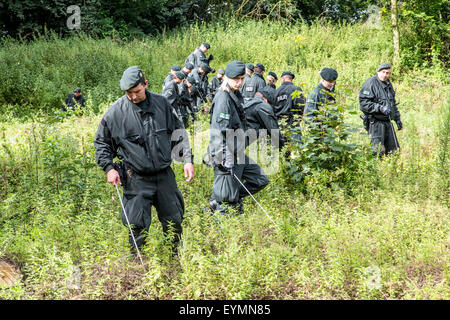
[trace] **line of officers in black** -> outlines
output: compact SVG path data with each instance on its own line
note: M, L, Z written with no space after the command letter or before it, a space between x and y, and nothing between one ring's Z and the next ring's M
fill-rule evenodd
M287 70L281 74L281 85L276 89L277 76L272 72L264 79L265 66L258 62L255 66L238 61L232 61L209 82L207 75L214 70L209 66L214 56L205 56L210 47L205 41L186 59L183 69L172 68L163 85L162 94L149 92L144 72L138 67L133 65L124 71L120 85L125 94L108 109L99 124L94 142L97 163L107 174L108 181L114 185L121 184L124 191L122 216L123 224L127 223L124 216L126 211L139 247L143 245L151 222L151 206L155 207L166 234L172 225L173 233L174 252L182 234L181 224L184 216L184 199L178 187L170 165L174 154L179 155L184 164L184 174L188 182L194 178L193 157L185 127L190 116L195 119L196 108L206 101L205 94L210 96L211 106L209 111L210 135L208 150L209 159L207 163L213 165L214 180L207 210L228 216L230 206L242 213L242 199L263 189L269 182L267 176L259 165L242 152L249 144L247 140L232 139L232 144L228 138L229 132L266 129L269 134L283 122L284 129L297 128L302 117L314 121L314 116L323 105L335 103L334 87L339 73L331 68L323 68L320 72L320 82L305 99L301 88L293 84L294 74ZM369 120L373 144L387 146L387 142L395 132L389 125L391 118L397 122L398 130L402 127L393 89L389 81L390 65L382 64L375 75L364 83L360 95L360 107ZM294 140L302 138L298 132L288 138ZM179 139L173 139L173 133L183 132ZM286 137L280 137L280 146L286 141ZM391 148L398 148L398 141ZM130 234L130 246L134 245Z
M286 70L281 75L281 86L277 89L278 76L273 72L269 72L265 79L265 66L261 63L253 64L248 62L245 67L245 76L243 85L239 90L244 99L245 109L251 111L248 116L251 127L255 129L279 129L278 122L284 118L289 127L293 127L303 114L306 100L300 87L293 84L294 74ZM217 71L209 65L213 59L213 55L206 56L210 46L206 41L199 46L187 57L183 67L176 65L172 66L162 85L162 95L166 97L174 108L186 128L190 125L190 119L196 121L196 113L200 111L207 112L206 107L202 108L208 101L212 102L223 81L225 73L225 69L218 69L217 74L209 80L208 75ZM286 141L282 137L281 146ZM293 92L296 92L295 97L291 97Z
M335 104L335 85L338 75L337 71L331 68L323 68L320 72L320 82L305 99L302 88L292 83L295 76L291 71L284 71L281 75L281 85L277 88L278 76L273 72L269 72L265 78L265 66L261 63L253 64L248 62L245 66L244 81L239 91L243 98L248 123L250 128L255 129L277 130L281 126L284 131L294 128L299 128L303 116L312 119L321 105ZM177 112L185 127L189 127L189 117L195 122L197 112L201 110L206 113L206 107L202 108L208 101L212 103L217 91L221 87L225 74L225 69L219 69L216 76L208 81L208 75L217 71L210 66L210 62L214 59L213 55L206 56L210 46L208 42L204 42L187 57L183 67L177 66L172 66L170 72L164 81L161 94L166 97ZM374 153L382 156L400 149L396 134L391 119L396 123L399 131L403 128L395 97L395 92L389 79L391 74L391 65L387 63L381 63L377 70L377 74L367 80L362 86L359 96L360 108L364 115L361 116L365 128L371 137L371 141ZM290 139L296 141L300 139L300 132L291 132ZM281 136L279 143L280 149L286 141L286 137Z

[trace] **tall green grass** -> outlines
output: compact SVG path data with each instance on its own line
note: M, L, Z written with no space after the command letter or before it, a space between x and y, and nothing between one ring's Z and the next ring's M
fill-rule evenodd
M90 98L89 102L96 111L100 102L113 101L121 94L118 84L122 73L129 65L139 65L147 74L152 90L160 92L160 85L173 64L183 64L185 59L194 48L204 41L209 41L212 45L211 51L216 59L211 63L216 69L225 67L229 61L236 59L248 62L263 62L268 71L274 71L279 75L286 70L290 70L297 75L296 82L303 83L307 91L314 87L318 79L317 72L324 66L334 67L340 71L339 81L343 83L358 83L373 72L379 63L388 60L391 53L387 32L358 25L357 33L353 25L343 24L338 26L316 23L311 26L299 24L289 24L255 21L246 23L232 22L226 25L220 24L212 26L194 25L187 30L180 30L166 34L156 38L146 38L124 43L119 39L95 39L82 35L62 40L53 34L44 35L29 44L11 39L5 40L0 50L0 80L3 85L0 88L0 103L30 108L34 112L41 110L48 113L58 109L66 95L78 86L85 90L85 94Z
M281 72L288 69L296 74L295 82L307 92L316 86L320 68L327 66L338 69L337 102L358 108L357 95L364 80L372 75L379 63L389 60L392 51L388 33L361 25L293 24L250 22L209 26L197 25L158 37L126 43L110 39L73 38L65 41L50 37L26 44L8 40L0 50L1 63L0 82L0 98L3 112L0 119L0 258L14 262L23 274L22 279L14 287L0 288L0 297L7 299L402 299L449 299L448 222L448 160L449 106L448 84L440 78L417 71L400 75L394 69L393 84L397 92L404 129L398 133L402 151L383 160L367 159L365 168L346 189L329 189L325 182L309 186L305 194L288 187L279 172L270 174L270 185L255 196L282 230L277 230L250 197L244 200L244 214L215 219L202 211L207 204L213 181L212 170L200 164L195 164L196 178L190 183L184 182L181 163L173 164L186 207L183 238L179 259L172 259L156 215L150 228L148 242L143 251L146 270L128 259L128 236L119 216L120 206L115 191L106 181L104 173L96 166L92 141L103 113L110 104L122 94L118 85L122 71L129 65L140 65L149 78L151 90L157 92L171 65L183 63L186 56L202 41L210 42L216 70L234 59L265 64L267 71ZM80 85L89 97L87 114L62 116L54 113L65 94ZM367 144L368 140L357 114L347 114L346 121L360 128L352 137L355 142ZM197 137L207 136L208 118L201 115ZM69 286L78 267L80 271L79 286ZM204 151L196 140L195 159L200 159ZM27 108L41 115L25 118Z

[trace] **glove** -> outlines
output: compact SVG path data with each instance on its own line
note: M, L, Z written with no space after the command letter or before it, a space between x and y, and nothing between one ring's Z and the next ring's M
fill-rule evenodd
M403 126L401 120L397 120L396 122L398 130L402 130Z
M212 61L214 58L212 54L210 54L207 60L208 60L208 62Z
M385 115L389 115L391 112L391 111L390 107L386 105L382 105L379 109L381 113Z
M224 164L220 164L218 165L218 169L223 172L232 176L234 175L233 169L234 165L235 164L225 162Z

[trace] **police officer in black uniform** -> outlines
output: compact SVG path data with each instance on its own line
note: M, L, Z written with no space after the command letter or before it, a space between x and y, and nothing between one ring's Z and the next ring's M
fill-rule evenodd
M75 88L73 92L71 93L65 98L64 103L61 108L63 112L68 110L69 109L74 111L76 107L81 108L79 109L85 108L85 100L81 93L81 88Z
M191 117L193 122L196 120L195 112L194 111L194 107L196 104L198 90L196 86L196 82L193 76L189 75L179 86L180 100L180 104L181 108L187 112L187 119L183 118L185 128L188 128L189 124L189 117Z
M276 89L273 107L276 116L279 123L283 122L282 126L285 130L289 130L300 127L300 123L302 119L305 103L305 98L302 89L298 86L294 85L293 80L295 76L291 71L284 71L281 75L281 85ZM301 134L298 129L291 134L291 138L294 142L300 140Z
M208 83L209 85L208 78L208 74L213 70L208 64L203 62L199 67L194 69L191 74L194 77L198 91L196 96L196 105L195 110L198 111L203 103L207 103Z
M399 143L391 120L394 120L399 131L403 128L395 97L395 92L389 79L391 74L391 65L388 63L382 63L377 70L377 74L368 79L363 85L360 91L359 97L360 109L367 118L368 124L368 131L371 137L372 146L374 150L374 154L384 155L399 149Z
M240 89L239 89L242 95L246 87L250 81L252 76L253 76L254 70L254 65L251 63L247 63L246 66L246 72L243 85L242 85Z
M243 92L242 93L244 98L246 99L253 98L256 92L260 89L266 86L266 82L264 78L264 76L265 68L263 64L259 63L258 62L254 68L254 72L253 75L246 86Z
M241 181L252 194L262 190L269 182L267 177L260 167L244 154L246 145L245 132L248 128L245 113L243 106L244 100L238 89L243 85L245 70L245 64L239 61L232 61L226 66L224 80L213 101L210 112L210 140L209 149L211 158L214 165L214 181L212 193L210 200L210 209L226 215L226 204L236 207L242 213L242 198L248 195L247 191L242 187L236 177Z
M218 69L217 75L212 78L209 83L208 88L208 100L212 102L214 98L215 94L217 90L221 85L223 80L223 75L224 77L225 70L221 69Z
M256 131L255 138L259 136L262 129L266 130L269 137L272 138L272 134L275 133L278 140L275 145L281 149L286 139L280 137L279 126L271 105L273 104L274 98L271 90L266 86L258 91L252 99L245 100L244 107L248 128ZM249 134L247 137L249 138L249 144L254 143L251 139L253 137ZM274 143L273 138L271 142Z
M315 121L314 117L319 109L323 106L337 103L336 102L334 92L335 88L335 84L338 77L338 72L332 68L323 68L320 72L321 79L320 82L312 91L308 96L306 100L306 104L304 110L304 120L311 121Z
M176 72L177 72L182 70L180 66L178 65L172 65L169 73L164 80L162 86L163 91L164 89L164 87L174 79Z
M145 244L145 236L151 222L151 206L155 206L165 234L169 231L170 226L173 226L175 250L181 236L184 211L184 202L183 197L177 186L174 173L171 168L172 155L177 156L182 150L186 181L191 181L194 176L194 170L188 136L182 125L178 120L166 98L158 94L152 93L147 90L148 83L142 70L135 65L125 70L120 81L120 87L127 93L111 105L103 117L98 127L94 143L96 159L98 164L107 174L107 181L114 185L121 184L123 188L123 203L137 243L139 247ZM122 222L127 225L126 219L122 210ZM117 156L122 162L117 163L112 162ZM133 243L131 233L129 240L133 249Z
M173 77L173 80L167 83L164 87L161 93L162 96L166 97L170 104L175 110L178 117L181 122L185 123L187 117L187 112L182 106L180 102L180 97L179 86L185 78L185 73L181 71L177 71Z
M210 63L214 58L211 54L206 59L206 54L207 52L210 48L210 44L206 42L203 42L200 46L195 49L187 58L185 62L189 62L193 64L194 68L198 68L202 63L205 63L209 65Z

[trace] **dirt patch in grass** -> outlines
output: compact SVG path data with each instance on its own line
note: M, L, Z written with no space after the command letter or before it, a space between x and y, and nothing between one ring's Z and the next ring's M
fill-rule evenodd
M443 279L444 276L443 271L444 270L443 266L438 263L435 265L428 264L424 262L420 261L415 261L405 267L405 271L408 279L412 280L416 284L418 288L423 288L427 286L440 283Z
M19 270L12 262L1 259L0 260L0 286L12 286L19 281L20 277L20 272Z

